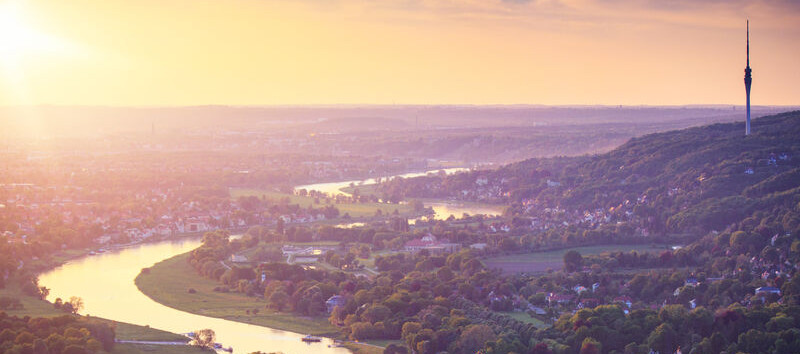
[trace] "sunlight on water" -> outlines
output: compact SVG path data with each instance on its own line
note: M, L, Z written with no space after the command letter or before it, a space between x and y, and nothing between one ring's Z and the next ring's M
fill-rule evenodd
M440 220L447 219L451 214L457 219L462 218L463 214L474 215L482 214L488 216L494 216L501 215L503 211L501 207L473 205L463 205L444 202L432 202L430 203L425 203L425 207L431 207L434 211L434 219L438 219Z
M40 284L51 289L48 300L52 301L56 298L68 299L72 296L77 296L83 299L85 307L81 313L141 325L146 325L176 333L186 333L197 329L210 328L216 332L217 340L226 347L231 346L236 353L247 353L255 351L293 353L349 353L349 350L342 348L327 348L333 341L326 339L322 343L306 344L299 340L305 335L220 319L191 314L173 309L157 303L141 293L135 285L134 280L142 268L149 267L162 260L192 250L200 245L199 239L188 239L180 241L141 245L117 251L70 261L62 266L40 275Z
M378 181L374 178L363 180L355 180L339 182L320 183L305 185L295 187L295 190L304 189L309 190L314 190L328 194L333 196L338 195L343 195L350 196L350 194L340 190L343 188L350 186L350 184L357 185L365 185L374 184ZM459 172L470 171L466 168L450 168L446 169L433 170L422 172L415 172L397 175L389 177L390 178L402 177L403 178L411 178L423 176L438 173L443 170L446 174L451 174Z

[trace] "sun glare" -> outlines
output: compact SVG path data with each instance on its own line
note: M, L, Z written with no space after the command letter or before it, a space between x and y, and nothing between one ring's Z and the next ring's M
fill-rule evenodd
M8 2L0 5L0 59L5 62L18 60L30 55L37 54L58 52L63 50L64 46L58 39L40 32L35 29L27 19L23 10L13 2Z

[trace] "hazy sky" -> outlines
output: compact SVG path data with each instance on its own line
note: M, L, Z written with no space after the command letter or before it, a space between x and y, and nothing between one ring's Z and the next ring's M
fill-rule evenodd
M688 0L663 1L653 0L357 0L0 0L0 104L178 105L219 104L572 104L684 104L707 103L744 104L743 70L745 65L745 19L750 17L754 104L800 104L800 1Z

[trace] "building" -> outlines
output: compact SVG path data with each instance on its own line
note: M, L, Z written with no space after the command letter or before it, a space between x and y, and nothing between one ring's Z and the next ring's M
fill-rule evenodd
M450 243L446 240L439 241L435 236L428 234L420 239L416 239L406 242L404 247L405 251L413 253L423 250L427 250L431 255L441 255L441 254L457 252L462 248L461 244L454 243Z
M623 296L619 296L614 298L613 301L615 303L619 303L625 305L629 309L632 305L632 300L633 299L628 296L624 295Z
M764 287L760 287L755 289L755 294L758 295L762 295L775 294L780 295L780 289L773 287L766 286Z
M546 300L547 300L549 306L554 306L552 305L558 304L562 305L571 303L574 299L575 297L574 295L566 294L559 294L549 293Z
M326 302L326 308L328 313L331 313L334 309L336 306L342 307L346 305L346 299L344 296L338 295L334 295L329 298Z

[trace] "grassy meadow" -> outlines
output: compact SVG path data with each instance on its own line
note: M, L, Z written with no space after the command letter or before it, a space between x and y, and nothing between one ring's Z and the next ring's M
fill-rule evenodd
M339 334L338 330L329 323L326 316L322 316L313 318L296 316L288 313L280 313L265 308L266 302L262 299L238 293L225 293L212 291L219 284L198 274L187 262L189 254L187 253L159 262L153 266L148 274L139 274L136 279L136 285L145 294L156 301L167 306L187 312L300 333L330 336ZM187 292L190 288L195 290L194 295ZM259 309L258 314L252 314L253 309Z
M536 273L545 272L550 269L555 270L560 270L563 266L563 255L570 250L576 250L582 255L588 255L601 254L607 252L628 252L632 251L641 252L660 252L666 250L666 246L640 245L602 245L598 246L589 246L573 248L551 251L509 255L494 257L483 260L484 265L490 268L500 268L505 274L514 273Z

